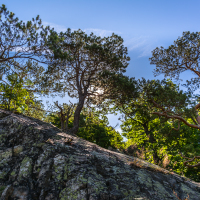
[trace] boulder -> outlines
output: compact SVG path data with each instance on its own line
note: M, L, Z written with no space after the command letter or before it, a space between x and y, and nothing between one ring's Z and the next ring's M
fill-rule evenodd
M59 129L52 125L33 118L15 114L0 109L0 199L3 200L66 200L130 200L137 199L162 200L179 199L200 200L200 188L199 184L140 159L117 152L105 149L73 135L64 133Z

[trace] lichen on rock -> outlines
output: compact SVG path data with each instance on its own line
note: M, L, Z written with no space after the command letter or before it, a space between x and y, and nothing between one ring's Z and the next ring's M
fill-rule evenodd
M18 181L21 181L23 179L29 179L27 178L31 177L32 167L32 159L28 157L25 157L22 161L20 167L18 178Z

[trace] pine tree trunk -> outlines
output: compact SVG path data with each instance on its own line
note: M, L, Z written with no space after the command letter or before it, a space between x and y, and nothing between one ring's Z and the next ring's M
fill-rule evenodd
M87 95L82 96L84 95L79 95L79 100L78 107L77 105L74 115L73 129L72 127L69 131L71 132L69 133L76 134L77 134L79 128L79 124L80 114L82 110L86 96Z

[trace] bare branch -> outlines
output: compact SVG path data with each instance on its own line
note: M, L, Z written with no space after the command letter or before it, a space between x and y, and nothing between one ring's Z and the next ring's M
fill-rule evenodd
M179 153L183 158L188 159L190 160L184 161L183 165L184 163L184 166L186 166L190 168L199 167L200 167L200 163L199 163L192 165L186 164L193 161L196 159L200 159L200 156L194 156L193 158L189 158L184 156L183 155L181 152Z

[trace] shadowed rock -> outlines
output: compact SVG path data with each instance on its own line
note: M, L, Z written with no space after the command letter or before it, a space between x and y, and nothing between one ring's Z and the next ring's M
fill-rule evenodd
M200 200L200 188L199 184L177 175L159 167L134 157L107 150L87 141L72 135L64 133L54 126L36 119L21 115L17 115L0 109L0 194L1 200L10 200L14 199L23 200L68 200L122 200L142 199L157 200L177 200L177 197L182 200L189 196L189 200Z

